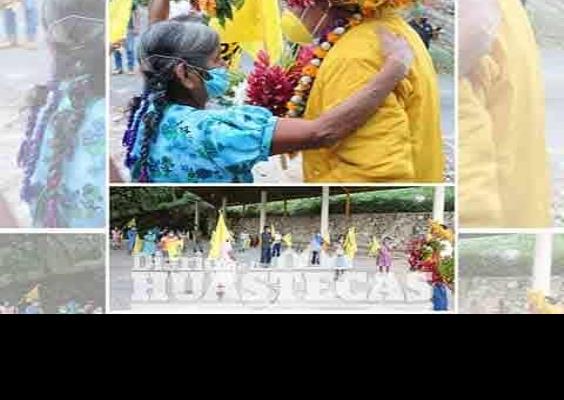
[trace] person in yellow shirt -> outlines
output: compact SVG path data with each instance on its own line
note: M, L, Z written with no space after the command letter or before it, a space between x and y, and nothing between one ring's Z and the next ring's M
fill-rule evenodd
M551 226L550 205L551 201L548 157L546 149L544 126L544 91L540 71L540 59L533 31L525 10L520 0L460 0L459 5L459 142L458 170L460 223L463 228L539 228Z
M319 37L334 28L339 20L349 18L368 5L375 7L371 15L349 30L329 51L319 69L309 96L304 115L306 119L315 119L348 98L367 82L374 73L382 68L384 58L381 41L376 38L377 27L382 27L405 38L413 51L415 59L409 74L386 99L366 124L349 137L326 149L308 150L303 153L303 169L305 182L418 182L435 183L443 181L444 163L440 113L439 86L432 60L420 37L399 14L400 4L407 5L413 1L370 0L321 0L311 1L289 0L282 22L283 30L290 41L306 44L315 37Z

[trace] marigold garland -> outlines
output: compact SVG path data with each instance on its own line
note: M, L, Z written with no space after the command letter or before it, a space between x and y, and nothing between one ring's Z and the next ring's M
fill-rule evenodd
M294 93L287 105L288 112L286 116L293 118L302 117L312 88L316 77L323 61L329 52L333 47L343 36L351 28L361 24L364 18L373 18L380 9L387 8L399 8L413 3L417 0L330 0L331 5L347 5L360 6L360 12L354 14L346 20L344 25L336 27L315 43L315 47L313 51L314 56L309 63L303 68L301 77L298 84L294 89ZM316 4L316 0L287 0L287 4L291 6L308 7Z
M356 13L346 21L345 25L336 27L323 37L317 41L313 50L313 56L307 65L303 67L300 78L297 85L294 89L294 93L287 105L288 112L286 116L294 118L302 116L305 111L305 106L307 102L316 77L321 66L325 58L331 49L346 32L354 26L362 22L363 17L360 13Z

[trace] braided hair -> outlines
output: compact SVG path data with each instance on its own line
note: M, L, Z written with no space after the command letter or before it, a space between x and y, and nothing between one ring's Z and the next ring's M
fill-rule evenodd
M51 0L43 3L42 24L47 34L47 41L53 56L53 62L50 81L41 95L41 86L35 88L35 92L39 93L29 108L27 129L18 158L19 165L24 169L24 180L21 196L23 200L29 202L43 191L46 197L46 210L42 221L37 221L46 227L60 227L62 223L58 216L58 209L61 202L61 196L59 192L63 174L62 167L65 160L72 157L78 141L78 133L83 123L88 105L95 99L103 98L105 94L105 48L104 44L105 28L103 21L105 16L105 0ZM31 180L36 168L47 127L53 128L53 139L50 143L52 154L48 167L48 175L46 187L32 187ZM61 100L67 97L71 107L64 109L60 109Z
M170 94L171 87L176 83L175 69L180 64L184 64L189 68L194 68L206 79L208 59L219 46L219 37L217 33L202 23L189 21L185 22L173 20L156 23L141 35L138 51L141 67L144 79L145 90L143 96L134 98L130 103L128 124L123 139L123 145L126 149L126 157L125 164L132 172L133 181L147 182L151 180L150 174L151 166L150 154L151 144L157 140L159 128L166 108L172 101ZM139 156L132 156L133 150L137 143L139 147ZM142 135L138 134L143 121Z

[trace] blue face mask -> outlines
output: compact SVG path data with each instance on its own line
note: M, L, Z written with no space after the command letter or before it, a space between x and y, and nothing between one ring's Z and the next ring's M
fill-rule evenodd
M205 81L205 85L209 98L215 98L223 96L229 88L229 76L228 72L226 68L215 68L207 71L212 79Z

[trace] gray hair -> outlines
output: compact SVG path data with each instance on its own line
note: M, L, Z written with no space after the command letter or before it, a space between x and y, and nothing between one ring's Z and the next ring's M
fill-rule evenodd
M201 23L195 22L181 22L172 20L168 21L159 22L150 26L148 30L144 32L141 38L138 53L141 62L148 62L152 68L159 70L159 62L155 60L152 56L165 56L162 58L178 58L184 60L189 64L203 69L207 69L207 63L210 56L216 51L220 44L219 35L211 28Z

